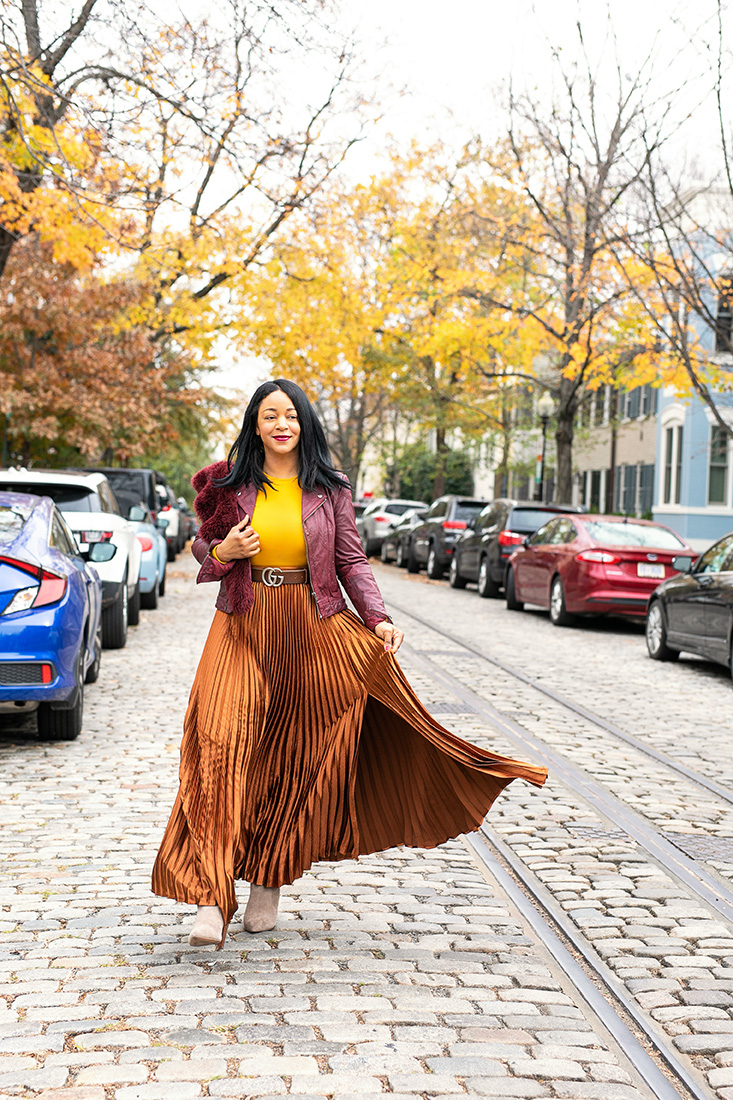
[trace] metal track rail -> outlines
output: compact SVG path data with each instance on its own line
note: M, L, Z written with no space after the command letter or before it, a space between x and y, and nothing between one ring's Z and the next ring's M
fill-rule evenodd
M535 759L541 760L551 772L602 817L611 822L635 841L662 867L728 921L733 922L733 891L728 884L684 854L643 818L586 773L535 737L512 719L498 710L424 655L406 645L411 659L458 698L463 700L470 709L483 715L489 723Z
M476 856L482 862L559 965L594 1015L616 1042L658 1100L680 1100L681 1093L641 1043L614 1006L615 1000L653 1047L668 1069L695 1100L709 1100L713 1095L701 1075L689 1069L666 1044L663 1035L657 1033L618 980L610 978L608 969L593 949L577 931L554 901L504 843L483 827L480 833L468 834L465 839ZM553 930L553 923L583 958L586 970L576 959ZM602 992L588 974L588 968L605 987ZM500 859L490 850L489 844L495 849ZM537 908L543 909L549 920Z
M389 604L403 614L470 652L484 661L532 688L543 695L632 747L639 752L668 768L697 786L713 794L722 801L733 806L733 791L676 761L667 755L621 729L594 712L554 691L521 671L490 655L463 638L443 629L415 612L390 599Z

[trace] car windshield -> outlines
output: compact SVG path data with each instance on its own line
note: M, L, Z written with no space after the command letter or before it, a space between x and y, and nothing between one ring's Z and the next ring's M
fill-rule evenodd
M662 527L650 526L629 522L588 521L585 526L593 542L603 545L620 548L629 547L645 547L674 550L686 549L685 543L671 531Z
M389 514L398 515L403 515L406 511L411 510L416 506L408 503L388 503L381 510Z
M484 502L461 501L456 503L454 519L467 522L476 518L484 508Z
M62 511L96 512L100 510L97 496L92 490L80 485L49 484L32 481L22 482L22 490L40 496L49 496ZM0 485L1 491L20 491L21 482Z
M0 504L0 543L7 543L13 541L21 531L27 519L30 514L30 510L21 507L4 505Z
M549 510L522 508L514 508L507 523L507 527L512 530L529 533L534 531L558 514Z

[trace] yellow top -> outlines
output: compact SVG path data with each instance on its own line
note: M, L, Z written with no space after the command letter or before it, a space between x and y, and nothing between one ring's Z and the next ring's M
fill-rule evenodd
M275 490L268 489L266 497L263 491L258 492L252 518L252 525L259 535L260 551L251 559L251 564L259 568L274 566L291 569L304 568L307 563L306 548L302 522L302 492L297 476L292 478L270 478Z

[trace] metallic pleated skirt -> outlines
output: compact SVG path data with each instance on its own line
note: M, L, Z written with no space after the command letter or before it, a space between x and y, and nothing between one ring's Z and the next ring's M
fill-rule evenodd
M180 786L153 870L153 892L187 903L220 906L227 925L237 908L235 880L271 887L291 883L316 861L350 859L399 845L429 848L479 826L497 795L517 776L541 786L546 770L484 751L442 728L422 706L391 653L385 653L382 641L348 611L321 620L308 585L284 585L275 589L256 583L254 607L242 617L216 612L199 665L185 718L180 765Z

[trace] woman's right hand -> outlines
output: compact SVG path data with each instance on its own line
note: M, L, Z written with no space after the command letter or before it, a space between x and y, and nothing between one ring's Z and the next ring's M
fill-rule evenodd
M235 560L250 558L256 555L260 551L259 537L256 531L251 527L250 517L246 515L239 523L231 529L223 541L216 545L216 556L224 563Z

